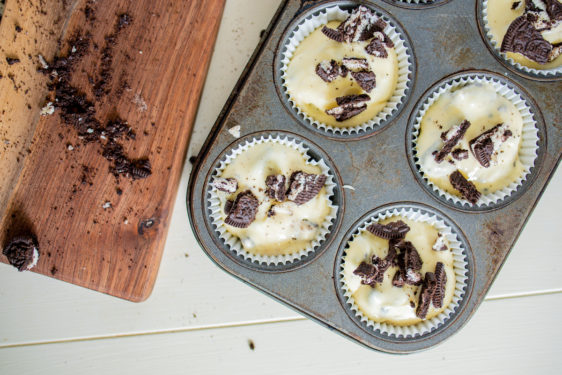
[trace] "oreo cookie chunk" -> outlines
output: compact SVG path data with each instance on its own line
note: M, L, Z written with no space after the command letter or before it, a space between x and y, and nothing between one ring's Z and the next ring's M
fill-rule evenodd
M286 177L283 175L271 175L266 178L265 183L267 187L265 193L269 198L274 199L281 202L285 200L286 196L286 189L285 185L286 181Z
M341 31L334 29L329 28L325 25L321 30L324 35L333 40L340 43L344 42L344 37Z
M432 247L433 250L438 251L444 251L448 250L448 247L446 242L445 241L445 237L443 234L439 232L438 235L438 236L433 246Z
M20 236L15 238L14 238L7 244L2 253L6 256L10 264L18 269L19 272L29 270L35 266L39 258L38 244L35 239L30 236Z
M351 75L362 89L367 92L371 92L376 86L376 77L375 73L371 71L363 70L364 71L352 72L351 71Z
M255 219L259 203L258 199L248 190L239 194L229 210L225 222L227 224L239 228L247 228Z
M459 148L452 151L451 154L454 159L459 161L462 160L467 159L469 155L468 150L462 149Z
M336 98L336 102L338 106L331 109L324 111L329 115L334 116L337 122L341 122L349 119L357 115L362 112L368 107L366 102L370 100L370 96L366 94L362 94L360 95L352 95L340 97Z
M220 178L220 177L214 179L212 184L217 190L229 193L235 193L238 188L238 184L236 179L232 178Z
M445 270L443 262L437 262L435 270L435 274L436 282L434 293L432 299L433 306L438 309L442 307L445 295L445 289L447 280L447 276Z
M342 65L349 70L354 71L362 70L366 70L369 69L368 61L366 59L362 58L344 57L342 60Z
M327 179L326 175L308 174L302 171L297 171L291 175L289 183L289 189L287 195L287 199L299 205L306 203L315 197L320 191L324 185Z
M474 184L466 179L460 172L457 170L451 174L449 178L451 184L456 190L460 192L462 197L469 201L470 203L475 204L477 203L481 195L481 194L476 188Z
M448 155L457 144L459 140L463 137L467 130L471 125L469 121L463 120L460 125L454 126L446 132L441 133L441 138L444 142L443 147L435 154L434 158L438 163L442 162L447 155Z
M501 52L510 52L519 53L532 60L540 64L545 64L549 62L553 46L543 38L542 34L536 29L532 22L537 17L529 17L526 13L513 21L510 25L504 37L500 48Z
M364 6L360 6L354 9L351 14L343 23L339 25L338 30L342 33L344 41L349 42L365 41L371 38L376 30L376 26L375 25L379 18L368 8Z
M345 77L347 74L347 70L345 66L341 66L333 59L329 61L325 60L319 63L316 67L315 71L318 76L323 80L328 83L334 80L339 77Z
M392 222L385 225L378 223L373 223L366 228L370 232L376 236L387 240L404 238L406 234L410 229L410 228L407 224L400 220Z
M377 283L382 283L384 279L384 274L389 267L390 267L390 263L386 260L384 260L376 256L372 256L372 264L367 263L363 261L353 272L354 274L359 276L362 278L361 283L373 287L375 287Z
M422 267L423 263L416 248L415 248L411 242L407 241L400 241L397 246L400 250L396 259L396 263L399 268L400 277L402 284L415 285L420 285L422 278L420 271Z
M432 302L435 289L437 282L435 275L431 272L427 272L425 275L425 278L423 282L421 292L420 292L418 305L416 311L416 316L421 319L425 319L427 315L430 306Z
M384 42L377 38L375 38L365 47L365 51L369 54L376 57L382 58L386 58L388 57L388 53L384 45Z
M476 159L483 167L488 168L494 154L499 147L500 144L512 136L512 132L502 124L499 124L484 132L469 142L469 146L472 153Z

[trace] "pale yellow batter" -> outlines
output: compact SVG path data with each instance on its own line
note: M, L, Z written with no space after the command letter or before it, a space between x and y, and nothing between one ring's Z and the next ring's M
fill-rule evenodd
M493 40L499 50L503 39L510 25L515 19L523 14L525 8L524 4L525 0L488 0L487 10L488 14L488 23ZM562 65L562 54L548 64L540 64L518 53L507 52L506 55L521 65L538 70L544 70L556 68ZM562 42L562 22L555 29L549 30L542 33L543 37L552 44L554 44ZM513 10L511 5L517 1L521 1L521 5L517 9Z
M312 118L322 123L335 127L353 127L364 123L372 119L383 109L395 90L397 84L398 74L397 56L394 48L385 47L388 54L387 58L374 57L364 50L370 41L347 43L339 43L328 38L321 32L322 26L315 30L298 45L288 66L285 79L285 85L291 100L304 112ZM340 77L329 83L322 80L315 72L316 66L323 61L335 60L341 62L344 57L351 57L368 59L369 69L376 74L376 87L368 94L371 98L365 111L347 120L340 122L336 121L334 117L325 113L326 110L337 106L336 97L366 93L349 74L345 78ZM332 21L326 25L331 28L337 28L340 23L339 21Z
M344 258L344 266L343 279L356 305L365 316L376 322L397 325L414 325L422 320L416 316L416 308L419 300L420 286L404 285L401 289L392 285L392 280L399 267L390 267L385 273L383 282L373 287L361 284L361 277L352 273L363 261L368 262L374 254L383 259L388 254L389 241L378 237L365 230L350 242ZM421 271L422 277L427 272L434 272L437 262L443 262L447 277L444 299L442 308L438 309L431 305L425 319L430 319L436 316L446 309L453 299L456 283L453 252L449 249L444 251L436 251L432 248L438 237L438 230L429 223L415 221L399 216L395 216L380 221L381 225L401 219L410 227L410 231L405 235L405 240L411 242L417 250L423 263ZM447 239L443 242L448 245ZM412 307L411 302L416 306Z
M475 184L476 188L483 194L488 194L503 189L523 175L524 169L518 157L523 121L521 114L511 102L497 93L493 87L487 84L474 83L463 87L451 92L445 92L433 103L422 118L416 149L420 162L421 170L427 178L440 188L453 195L461 196L459 192L450 185L449 177L457 168L470 181ZM493 159L489 167L485 168L476 160L469 147L469 141L493 127L501 122L512 132L512 136L500 145L497 154ZM469 150L467 159L461 160L456 160L449 154L441 163L437 163L432 153L436 150L440 150L444 144L439 135L452 127L460 124L465 119L471 123L464 137L460 140L455 148Z
M238 189L236 193L230 194L219 192L219 198L221 202L221 211L225 219L224 208L225 202L229 199L233 199L241 192L249 190L254 194L260 203L255 220L246 228L241 228L225 225L228 232L239 238L244 249L248 252L256 255L271 256L292 254L305 249L313 240L317 239L322 224L331 211L329 199L325 187L321 189L318 195L306 203L299 206L292 202L288 201L281 203L272 200L264 194L266 189L265 180L270 175L284 174L287 179L287 183L292 172L299 171L315 174L322 174L322 168L306 163L303 155L294 148L277 143L265 142L251 147L235 158L224 170L220 177L227 178L235 178L238 182ZM268 212L273 204L275 215L268 217Z

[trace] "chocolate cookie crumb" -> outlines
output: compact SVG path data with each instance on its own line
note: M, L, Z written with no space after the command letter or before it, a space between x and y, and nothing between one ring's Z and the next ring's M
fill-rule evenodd
M426 272L425 277L419 297L418 306L416 310L416 316L421 319L425 319L427 315L433 296L435 288L437 281L435 275L431 272Z
M468 154L468 150L462 149L456 149L452 151L451 154L453 158L460 161L461 160L467 159L469 155Z
M320 78L326 82L331 82L340 76L345 77L347 74L347 69L343 68L334 60L329 60L331 61L324 60L317 65L315 71Z
M388 57L388 53L382 41L378 39L374 39L365 47L365 51L369 54L376 57L382 58L386 58Z
M432 302L435 308L442 308L445 295L445 289L447 280L447 276L445 270L443 262L437 262L435 270L435 275L436 281L435 290L432 298Z
M455 189L461 193L462 197L469 201L470 203L475 204L477 203L481 195L481 194L476 188L474 184L466 179L460 172L457 170L451 174L449 178L451 184Z
M6 61L9 65L13 65L20 62L20 60L21 59L17 58L6 57Z
M342 60L342 65L346 67L347 69L352 71L361 70L365 70L369 69L369 66L367 60L363 58L344 57Z
M339 31L334 29L329 28L325 25L321 30L323 34L327 36L329 38L337 42L342 43L344 40L343 34Z
M36 239L29 235L13 238L5 247L2 252L7 258L10 264L16 268L21 272L31 269L36 265L39 258L39 249Z

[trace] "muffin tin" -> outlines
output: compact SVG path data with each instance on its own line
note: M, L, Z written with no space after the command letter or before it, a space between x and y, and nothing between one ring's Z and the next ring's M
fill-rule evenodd
M481 303L562 156L561 112L558 98L562 90L562 81L544 82L514 74L500 63L486 47L485 36L479 32L477 1L460 0L440 1L427 5L395 1L314 1L288 0L283 2L206 140L191 175L187 195L187 203L192 228L203 249L214 262L230 274L323 325L367 347L391 353L407 353L422 350L442 342L462 327ZM279 82L278 57L287 34L301 20L319 9L336 5L347 8L363 4L390 16L400 24L411 43L415 70L412 75L409 94L402 109L384 126L366 134L350 134L338 136L315 129L289 109ZM498 204L476 209L444 200L429 189L417 171L412 154L411 122L432 88L446 80L464 74L493 76L513 86L529 102L539 131L538 154L530 176L516 191ZM261 264L237 255L220 239L210 220L208 202L208 185L218 163L225 154L248 138L263 135L282 135L300 140L310 149L309 156L323 159L334 173L336 185L333 202L339 206L338 215L327 238L313 253L297 261L276 265ZM466 251L469 273L466 292L459 306L444 324L426 334L393 336L374 331L356 318L342 295L339 273L341 258L348 240L366 218L387 207L410 207L433 213L455 228ZM239 125L242 137L236 140L228 130Z

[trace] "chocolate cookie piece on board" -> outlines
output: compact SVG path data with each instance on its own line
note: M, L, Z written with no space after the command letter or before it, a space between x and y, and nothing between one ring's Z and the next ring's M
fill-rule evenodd
M469 201L470 203L475 204L477 203L481 195L481 194L476 188L474 184L466 179L460 172L457 170L451 174L449 178L451 184L455 189L461 193L462 197Z
M269 198L277 200L281 202L285 200L286 196L286 189L285 185L286 181L286 176L279 174L281 175L269 175L266 179L265 183L267 187L265 193Z
M385 225L377 223L373 223L367 227L367 230L378 237L389 240L403 238L410 229L408 225L402 221L398 220L399 221L391 222Z
M240 193L236 198L229 211L225 220L226 224L239 228L247 228L255 219L259 203L258 199L248 190L247 191Z
M306 203L315 197L320 191L326 182L327 176L320 174L309 174L302 171L297 171L291 175L289 183L289 189L287 195L287 199L299 205Z
M2 252L7 258L10 264L20 271L25 271L34 267L38 260L39 256L39 251L37 241L31 236L20 236L12 239L5 247Z
M501 52L510 52L519 53L532 60L540 64L545 64L549 62L549 57L553 48L551 44L543 38L541 33L537 31L526 15L522 15L514 20L510 25L502 41L501 48L500 47Z

